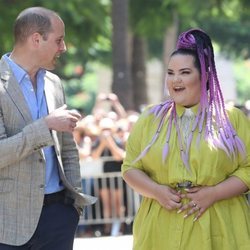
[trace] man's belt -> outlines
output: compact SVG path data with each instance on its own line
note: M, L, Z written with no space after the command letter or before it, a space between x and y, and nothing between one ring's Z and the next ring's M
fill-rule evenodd
M70 198L65 196L65 190L60 191L55 193L47 194L44 195L44 200L43 205L46 206L57 203L60 203L68 205L72 205L74 202L74 200Z

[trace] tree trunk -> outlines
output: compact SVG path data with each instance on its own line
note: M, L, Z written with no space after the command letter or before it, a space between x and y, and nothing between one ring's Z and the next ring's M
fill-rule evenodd
M112 0L112 13L113 35L112 44L113 52L112 56L113 62L113 75L112 90L118 97L121 103L125 109L133 109L134 105L132 99L132 94L131 71L129 57L130 51L129 47L128 24L128 6L129 0Z
M137 111L141 111L143 107L143 105L146 105L148 101L147 93L146 74L146 54L147 48L145 39L142 38L134 34L133 39L133 43L132 49L133 47L132 60L132 64L131 66L133 90L133 98L135 106L135 110Z
M162 74L163 83L162 100L165 100L167 95L165 79L166 79L167 67L169 59L171 54L174 50L176 46L177 37L178 35L179 23L179 19L178 15L176 11L173 11L173 20L172 24L168 27L166 29L164 37L163 52L163 76Z

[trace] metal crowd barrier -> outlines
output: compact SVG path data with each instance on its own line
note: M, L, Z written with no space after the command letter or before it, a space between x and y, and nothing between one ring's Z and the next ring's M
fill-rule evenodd
M83 191L88 194L98 197L98 201L94 205L85 207L85 211L79 222L79 225L89 225L113 223L117 222L129 224L133 222L134 217L139 207L140 203L140 196L129 187L123 180L120 172L116 172L104 173L103 168L104 162L112 160L114 159L111 157L102 157L101 159L95 160L86 160L80 162L82 182L83 186ZM120 203L121 207L120 209L124 209L124 211L121 215L117 215L115 210L116 207L115 200L111 192L111 215L109 218L105 218L103 212L103 206L102 201L100 195L100 188L107 188L111 190L115 190L115 186L122 194Z

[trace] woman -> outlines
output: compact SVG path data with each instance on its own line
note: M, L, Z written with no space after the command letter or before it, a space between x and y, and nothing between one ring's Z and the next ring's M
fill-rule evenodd
M213 48L210 38L206 33L198 29L192 29L181 34L178 39L177 48L170 57L166 81L170 97L166 102L148 108L140 117L130 134L126 148L126 157L122 166L123 178L132 188L143 196L140 208L135 219L133 231L134 237L134 250L159 250L164 249L192 250L196 249L209 250L245 250L250 249L250 213L245 194L250 188L250 151L249 122L245 115L238 109L225 107L215 67Z

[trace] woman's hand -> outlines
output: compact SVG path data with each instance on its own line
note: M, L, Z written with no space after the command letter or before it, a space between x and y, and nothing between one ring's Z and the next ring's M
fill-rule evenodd
M194 222L195 221L202 216L202 214L211 206L215 203L216 199L216 194L214 188L214 186L199 186L188 189L187 189L185 194L181 194L181 198L183 199L185 198L189 200L189 202L182 206L178 211L178 213L185 211L186 213L184 216L185 218L193 214L195 214Z
M156 200L161 206L169 210L179 209L182 206L181 201L181 194L177 191L169 186L160 184L151 179L144 171L137 169L128 169L123 175L123 177L127 184L131 187L138 193L145 197Z
M181 203L181 194L177 191L168 186L159 184L156 189L155 192L156 193L155 198L159 203L161 206L169 210L172 210L181 208L182 204Z
M185 211L187 213L183 216L186 218L192 214L196 214L194 221L201 217L204 212L216 202L221 200L228 199L236 196L241 195L249 190L248 186L240 179L236 176L232 176L227 179L213 186L199 186L187 189L185 194L181 194L181 199L188 198L189 202L182 206L178 211L178 213Z

